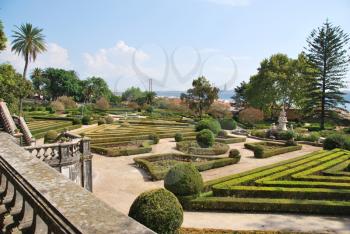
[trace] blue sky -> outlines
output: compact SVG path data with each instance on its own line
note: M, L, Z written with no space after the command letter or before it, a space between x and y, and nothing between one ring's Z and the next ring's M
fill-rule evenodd
M192 79L199 75L204 75L212 82L221 87L231 88L243 80L248 80L250 75L254 74L261 60L275 53L285 53L291 57L296 57L306 44L306 38L313 28L320 26L327 18L336 25L340 25L346 32L350 33L350 1L332 0L292 0L179 0L133 0L123 1L112 0L88 1L78 0L70 1L66 0L54 1L35 0L29 1L21 0L0 0L0 18L4 24L9 40L15 25L27 22L44 29L49 50L39 57L36 63L31 65L31 68L52 66L76 70L82 79L93 75L105 78L111 87L120 91L132 85L144 87L147 79L152 78L156 90L183 90L190 87ZM24 68L22 60L8 50L0 54L0 62L9 61L20 71Z

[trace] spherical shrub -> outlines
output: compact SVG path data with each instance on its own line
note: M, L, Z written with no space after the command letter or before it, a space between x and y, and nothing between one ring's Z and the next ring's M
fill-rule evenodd
M221 129L220 123L215 119L213 119L207 118L209 119L204 119L198 122L198 124L196 126L196 131L200 131L204 129L208 129L212 131L215 135L218 134Z
M221 119L220 122L221 128L227 130L232 130L236 129L237 125L236 121L235 121L231 118L223 118L225 119Z
M153 141L154 144L158 144L160 139L159 136L160 135L154 134L150 134L149 137L149 139Z
M53 130L50 130L45 134L44 139L44 143L54 143L58 137L58 133L57 132Z
M183 210L181 205L176 197L170 192L165 189L161 188L148 191L141 194L137 197L131 206L129 212L129 216L152 230L157 233L176 233L180 227L183 221Z
M340 134L333 134L326 137L326 138L323 144L324 144L324 149L330 150L336 148L341 148L345 149L350 150L350 137Z
M164 179L164 187L173 193L177 196L182 196L199 195L203 187L203 181L201 176L199 172L193 164L187 163L180 163L182 164L177 164L169 170Z
M89 125L91 122L91 117L89 116L83 116L82 120L82 124L85 125Z
M59 101L54 101L50 103L51 108L56 112L63 112L65 109L64 104Z
M112 116L109 116L105 117L105 122L108 124L112 124L114 122L114 118Z
M219 130L218 137L225 138L229 135L228 134L225 130L221 130L220 132Z
M235 149L231 149L229 152L229 157L231 158L235 158L239 157L240 158L241 157L240 154L239 150Z
M106 122L105 119L99 119L98 121L98 125L102 125L107 123Z
M75 118L72 120L72 124L75 125L81 124L81 120L79 118Z
M197 133L196 138L197 142L201 147L206 148L207 148L213 145L214 141L214 136L212 132L208 129L204 129Z
M176 142L179 142L183 140L183 134L179 133L176 133L174 137Z
M296 133L295 135L294 131L288 130L286 131L284 131L278 132L277 138L283 140L288 140L286 141L294 139L296 137Z

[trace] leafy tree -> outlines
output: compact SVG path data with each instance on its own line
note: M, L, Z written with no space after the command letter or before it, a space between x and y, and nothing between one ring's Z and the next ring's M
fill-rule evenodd
M46 84L45 80L43 76L43 70L40 68L34 68L34 69L31 74L30 78L31 78L34 90L38 95L43 95L44 93L45 84Z
M131 87L122 93L122 101L136 102L137 100L138 99L144 96L144 95L140 88L136 87Z
M5 34L4 31L3 25L1 19L0 21L0 51L4 50L6 47L6 43L7 39Z
M232 98L234 101L237 108L244 108L247 102L246 91L248 86L246 82L244 81L240 83L240 85L235 88L234 91L235 92Z
M25 79L29 61L35 61L38 54L42 52L46 51L46 47L44 37L42 33L42 29L37 28L32 26L32 24L27 23L20 26L20 27L16 26L17 31L13 31L14 35L13 34L14 39L12 42L12 51L15 51L18 55L22 55L24 57L25 63L23 74L23 78Z
M193 80L192 84L193 88L187 90L187 93L182 93L181 96L181 100L186 102L189 107L189 108L194 110L196 114L198 114L201 118L203 114L203 112L207 111L216 99L218 99L218 95L219 89L216 87L211 85L207 79L203 76L201 76L194 80Z
M76 99L78 99L80 91L81 91L80 81L75 71L71 70L67 71L63 69L49 68L47 68L43 73L43 80L45 84L45 89L49 97L54 100L61 96L71 96L75 98Z
M334 26L327 20L322 26L313 30L307 40L307 46L306 50L307 56L315 69L314 73L315 79L311 82L308 97L309 109L318 112L320 123L320 128L324 130L325 119L331 109L340 104L344 104L347 102L341 89L346 87L345 79L348 69L349 61L349 55L347 50L347 46L349 41L349 35L345 33L339 26Z
M145 100L146 98L146 103L150 105L153 105L155 99L157 95L155 92L150 91L146 91L145 93L144 91Z
M0 99L3 99L7 103L9 108L11 112L17 112L18 108L19 100L28 96L31 90L31 86L30 82L23 79L21 74L17 73L15 69L9 64L0 64Z
M109 99L112 95L112 93L109 88L105 80L99 77L90 77L85 80L81 81L82 91L85 97L85 101L91 102L95 102L96 101L102 97L105 97Z
M304 77L299 70L303 69L302 64L299 59L294 60L283 54L275 54L268 59L264 59L260 64L257 74L252 76L244 92L249 105L262 110L267 114L272 114L273 109L278 108L283 105L287 108L298 106L303 98L303 89L305 81ZM300 59L303 57L300 54Z

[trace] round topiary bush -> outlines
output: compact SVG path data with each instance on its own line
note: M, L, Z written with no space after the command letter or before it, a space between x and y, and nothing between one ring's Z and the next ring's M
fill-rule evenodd
M201 176L199 172L193 164L187 163L180 163L182 164L177 164L169 170L164 179L164 187L173 193L177 196L188 196L193 195L197 196L203 188L203 181Z
M44 143L54 143L58 137L58 133L57 132L53 130L50 130L45 134L44 139Z
M106 124L106 121L103 119L99 119L98 121L98 125L101 125Z
M131 206L129 212L129 216L152 230L157 233L177 233L177 231L180 227L183 221L183 210L181 205L176 197L170 192L165 189L161 188L148 191L141 194L137 197Z
M229 157L231 158L235 158L239 157L240 159L241 155L240 157L240 152L236 149L231 149L229 152Z
M158 144L160 139L159 136L160 135L154 134L150 134L149 137L149 139L153 141L154 144Z
M325 138L323 145L323 148L329 150L336 148L341 148L345 149L350 150L350 137L340 134L332 134Z
M105 122L108 124L112 124L114 122L114 118L112 116L109 116L105 117Z
M75 118L72 120L72 124L75 125L81 124L81 120L79 118Z
M85 125L89 125L91 122L91 117L89 116L83 116L82 120L82 124Z
M288 130L286 131L282 131L277 133L277 138L282 140L286 140L288 141L293 139L296 138L296 135L294 131Z
M208 129L204 129L197 133L196 138L197 142L201 147L206 148L211 147L213 145L214 141L214 136L212 132Z
M209 119L204 119L198 122L198 124L196 126L196 131L200 131L204 129L208 129L212 131L215 135L218 134L221 129L220 123L215 119L211 119L207 118Z
M221 128L227 130L232 130L236 129L237 125L236 121L231 118L223 118L225 119L221 119L220 122Z
M182 141L183 139L183 134L179 133L176 133L174 137L175 141L178 142Z

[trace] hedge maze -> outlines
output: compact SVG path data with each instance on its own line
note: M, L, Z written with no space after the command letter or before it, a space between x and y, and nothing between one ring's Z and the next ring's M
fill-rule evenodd
M30 120L27 124L32 134L35 138L43 138L47 131L52 130L59 132L66 130L70 130L75 129L81 127L81 125L73 125L71 120Z
M153 136L156 135L160 138L170 138L174 137L175 133L179 132L186 136L195 136L194 127L188 124L170 121L162 121L156 120L152 121L146 120L130 120L127 122L123 122L115 124L105 124L95 127L90 128L79 133L82 133L91 138L91 149L93 152L108 156L117 156L138 154L150 152L152 149L150 145L154 143Z
M187 209L198 210L221 210L253 212L282 212L347 215L350 215L350 172L349 168L350 158L350 151L337 149L329 151L319 151L293 159L234 175L207 182L206 187L207 192L202 194L199 198L191 200L186 206Z

